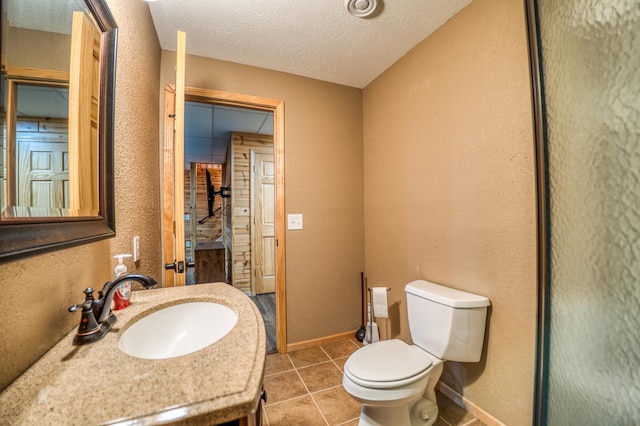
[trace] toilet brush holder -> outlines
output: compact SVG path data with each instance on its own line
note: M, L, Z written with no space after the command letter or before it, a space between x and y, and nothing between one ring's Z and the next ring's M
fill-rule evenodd
M371 309L371 304L369 301L368 306L368 321L366 326L366 330L365 337L362 344L366 344L378 342L380 340L379 335L379 331L378 326L373 320Z

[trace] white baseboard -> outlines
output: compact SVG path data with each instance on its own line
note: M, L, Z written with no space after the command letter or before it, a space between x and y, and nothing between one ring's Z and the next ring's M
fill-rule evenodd
M470 414L476 417L488 426L506 426L505 424L483 409L474 403L458 393L443 382L439 381L437 387L442 394L446 396L459 406L466 410Z

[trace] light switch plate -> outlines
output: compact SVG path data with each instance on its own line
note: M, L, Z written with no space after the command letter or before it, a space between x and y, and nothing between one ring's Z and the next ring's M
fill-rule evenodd
M288 214L288 230L299 230L303 229L303 215L301 214Z
M134 262L138 262L140 258L140 246L139 248L140 242L140 237L138 236L134 236L133 239L133 260Z

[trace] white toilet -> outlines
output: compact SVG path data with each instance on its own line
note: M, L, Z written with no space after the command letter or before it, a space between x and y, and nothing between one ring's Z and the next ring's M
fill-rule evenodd
M362 405L359 425L376 426L431 426L437 418L438 410L435 393L435 386L442 372L444 361L476 362L480 360L483 345L487 306L491 304L487 298L418 279L405 286L410 333L414 346L397 339L378 342L360 348L349 357L344 366L343 385L346 391Z

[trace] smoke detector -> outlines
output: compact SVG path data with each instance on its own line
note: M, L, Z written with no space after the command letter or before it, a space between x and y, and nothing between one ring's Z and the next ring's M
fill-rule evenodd
M356 17L363 18L368 16L372 14L377 8L377 0L344 0L345 6L349 13Z

